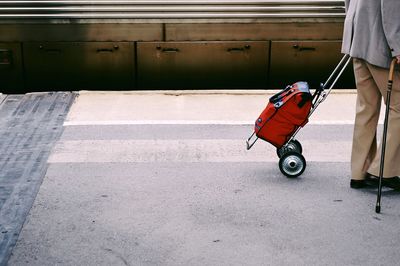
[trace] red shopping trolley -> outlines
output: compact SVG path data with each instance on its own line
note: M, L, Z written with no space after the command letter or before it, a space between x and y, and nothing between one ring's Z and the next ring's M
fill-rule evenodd
M350 56L345 54L325 83L321 84L312 95L307 82L297 82L288 86L283 90L271 97L266 107L255 122L254 131L252 135L246 141L248 151L254 145L259 138L269 142L277 148L277 154L279 158L279 168L282 173L288 177L298 177L303 173L306 167L306 161L302 153L302 148L301 144L295 137L302 127L308 123L310 117L319 105L324 101L351 60Z

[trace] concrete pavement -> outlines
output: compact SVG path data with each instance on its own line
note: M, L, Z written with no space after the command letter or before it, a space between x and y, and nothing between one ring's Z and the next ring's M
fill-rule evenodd
M154 122L169 123L188 123L197 121L223 123L252 124L268 102L268 98L276 92L271 90L253 90L209 91L151 91L129 92L94 92L85 91L81 92L66 121L66 125L93 124L110 124L149 123ZM356 95L354 90L338 90L331 93L312 116L312 121L326 121L331 124L337 121L352 123L354 116L354 110Z
M340 91L332 93L316 112L309 124L299 134L308 166L304 174L298 179L288 179L279 172L275 148L264 142L258 142L250 152L245 150L244 140L252 130L251 125L266 104L271 91L204 91L198 92L81 92L64 123L64 131L48 159L48 169L8 265L396 265L400 257L395 249L400 243L397 227L400 216L400 198L397 192L384 190L382 214L378 215L374 213L375 189L353 190L349 188L349 160L355 97L354 91Z

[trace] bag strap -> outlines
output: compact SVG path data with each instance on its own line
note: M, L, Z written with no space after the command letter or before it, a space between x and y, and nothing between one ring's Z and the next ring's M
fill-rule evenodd
M302 100L301 98L301 101L297 104L299 108L301 108L308 102L312 99L312 98L311 94L307 93L303 93L301 96Z

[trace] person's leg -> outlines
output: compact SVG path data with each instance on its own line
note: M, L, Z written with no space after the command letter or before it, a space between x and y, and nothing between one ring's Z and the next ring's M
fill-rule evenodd
M362 180L364 180L367 174L367 170L376 154L377 148L376 133L376 129L378 121L381 102L381 94L371 74L366 62L364 60L354 59L353 61L357 90L356 113L354 128L351 161L351 187L362 187Z
M395 73L391 97L389 116L388 128L386 144L384 170L383 177L392 177L400 175L400 74L397 70ZM386 104L388 70L368 64L369 69L384 98ZM370 174L378 176L379 174L380 163L381 147L379 147L378 152L368 170Z

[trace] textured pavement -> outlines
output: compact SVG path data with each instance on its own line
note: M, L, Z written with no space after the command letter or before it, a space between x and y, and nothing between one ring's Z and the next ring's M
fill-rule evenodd
M0 99L0 134L1 138L0 149L0 259L0 265L4 265L14 246L26 217L32 205L41 184L47 168L47 160L54 143L61 135L64 120L75 97L74 93L35 93L23 95L3 95Z

